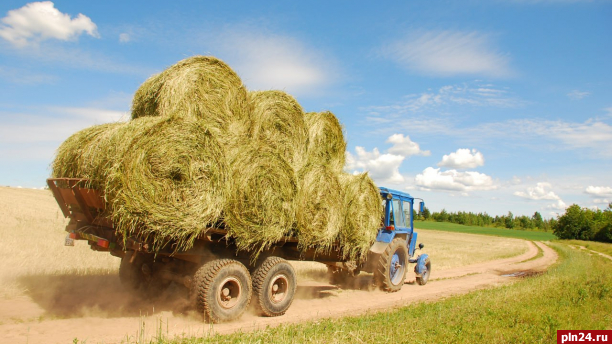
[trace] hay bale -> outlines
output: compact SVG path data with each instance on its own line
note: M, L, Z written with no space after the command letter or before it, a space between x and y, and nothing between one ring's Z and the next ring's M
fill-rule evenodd
M252 111L251 115L252 121L251 134L254 139L260 141L269 146L284 158L295 170L299 170L305 163L308 140L308 133L304 121L304 113L301 106L293 97L282 91L257 91L253 92L249 92L249 100L251 104Z
M344 222L339 237L341 244L342 255L352 260L365 258L369 249L376 238L377 232L381 224L381 220L383 215L383 208L379 190L366 172L358 175L351 175L342 173L339 177L344 193Z
M119 153L122 158L110 171L106 183L105 191L111 207L113 221L117 230L126 237L134 236L153 244L152 250L158 250L171 244L173 252L191 248L195 239L211 227L218 225L225 203L230 182L227 164L222 147L205 125L197 121L166 118L145 118L131 121L117 132L116 136L124 139Z
M344 169L345 159L346 143L344 139L343 130L341 125L335 115L328 111L323 112L314 112L306 113L305 118L305 122L309 132L308 153L308 161L330 166L334 172L340 173Z
M343 212L343 190L338 179L338 175L327 166L315 164L308 164L299 173L298 193L296 199L296 205L297 235L300 247L304 249L313 248L321 252L329 252L338 236L344 221Z
M279 155L268 147L255 143L238 146L231 154L231 160L230 164L232 183L232 187L224 214L226 227L230 236L235 238L238 249L252 251L255 258L261 252L285 237L292 235L295 224L295 199L297 192L296 176L290 165Z
M82 130L74 134L61 144L56 152L56 156L52 164L52 177L79 178L84 178L88 179L87 187L99 189L103 189L106 178L106 175L116 161L114 151L117 147L108 144L117 131L121 129L127 123L119 122L93 126Z
M146 80L135 93L132 105L132 119L148 116L177 116L194 118L200 120L223 140L228 131L241 131L237 134L243 134L250 125L247 123L250 111L247 96L247 91L238 75L224 62L214 57L208 56L194 56L180 61L162 72Z

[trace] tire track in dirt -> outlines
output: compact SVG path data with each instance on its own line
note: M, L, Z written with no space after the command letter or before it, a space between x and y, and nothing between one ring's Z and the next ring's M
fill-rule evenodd
M93 309L87 314L59 319L49 318L48 311L29 298L0 301L0 343L66 343L76 339L99 343L119 343L129 338L134 341L143 335L140 331L144 328L144 338L153 338L159 330L165 337L184 336L200 336L212 333L228 333L261 329L268 327L332 317L353 316L401 307L416 302L431 301L512 282L516 278L504 276L519 271L543 271L557 260L556 252L543 243L525 241L528 251L518 256L465 266L437 272L434 264L429 283L425 286L407 283L398 293L386 293L379 291L339 289L333 286L316 282L300 282L298 295L284 316L272 318L261 317L248 313L235 322L211 325L202 323L200 316L191 311L178 314L171 310L178 308L176 304L156 305L157 310L150 309L150 316L135 316L133 312L104 314ZM356 280L360 285L367 284L368 276ZM536 245L542 250L543 256L534 259L539 251Z

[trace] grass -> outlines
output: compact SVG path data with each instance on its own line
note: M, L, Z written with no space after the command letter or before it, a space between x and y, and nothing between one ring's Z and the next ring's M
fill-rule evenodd
M419 228L452 232L487 235L529 240L534 241L548 241L558 239L554 234L547 232L530 231L488 227L472 226L468 226L445 222L421 221L414 221L415 228Z
M612 256L612 244L607 243L595 242L591 241L573 240L568 240L567 243L572 245L583 246L591 250L606 254L610 256Z
M612 267L612 262L603 258L589 255L584 252L571 249L557 241L551 245L560 254L560 261L541 277L520 279L515 283L498 288L483 290L433 303L419 303L392 311L337 319L323 319L313 322L275 327L251 333L237 333L230 335L216 335L204 338L180 338L172 340L162 340L161 343L183 344L210 343L396 343L404 342L451 343L556 343L556 331L562 329L612 329L612 276L608 273Z

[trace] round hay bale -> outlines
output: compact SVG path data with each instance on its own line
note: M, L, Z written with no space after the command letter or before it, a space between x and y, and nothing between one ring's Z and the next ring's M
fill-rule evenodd
M334 172L340 173L344 169L345 159L346 143L344 139L342 126L334 114L328 111L323 112L311 112L305 114L305 122L309 132L308 153L308 161L330 166Z
M250 125L244 122L248 120L250 111L247 96L247 91L238 75L224 62L214 57L208 56L194 56L180 61L162 72L146 80L135 93L132 105L132 119L148 116L178 116L194 118L202 121L205 125L223 138L229 130L240 130L239 134L243 134Z
M230 236L235 238L238 249L252 251L254 257L284 237L292 235L295 224L295 199L297 192L296 176L290 165L279 155L266 146L255 144L245 145L236 148L231 154L232 156L230 164L232 180L232 187L224 214L226 227Z
M145 118L134 119L115 134L124 140L120 150L121 159L110 172L106 183L105 192L111 206L113 221L117 230L125 236L134 236L153 244L152 250L159 250L171 243L174 252L191 248L194 240L208 229L219 224L222 211L225 205L228 188L230 183L228 169L222 147L209 130L199 121L171 118Z
M343 190L338 179L338 175L327 166L315 164L308 164L299 173L299 185L296 203L297 234L300 246L304 249L312 247L321 252L328 252L338 236L344 221L343 212Z
M369 249L376 238L377 232L380 227L383 213L382 201L377 187L367 173L363 173L358 175L350 175L343 172L339 177L340 183L344 191L344 224L340 232L340 239L342 252L343 256L352 260L365 258Z
M86 186L98 189L102 189L106 180L106 175L116 161L114 151L118 146L108 144L115 133L127 124L123 122L118 122L93 126L82 130L74 134L61 144L56 152L56 156L52 164L52 176L56 178L82 178L89 179Z
M295 170L299 170L305 163L308 140L308 133L304 121L304 113L302 107L293 97L282 91L256 91L254 92L249 92L249 100L251 104L252 111L251 115L252 123L251 133L253 138L260 141L269 146L283 157Z

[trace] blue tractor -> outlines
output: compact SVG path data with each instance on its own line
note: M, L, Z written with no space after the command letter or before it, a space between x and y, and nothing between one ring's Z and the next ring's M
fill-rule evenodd
M384 217L382 221L382 227L379 231L375 242L371 247L365 270L373 273L375 282L381 289L391 292L400 290L405 280L409 263L417 263L414 269L417 284L423 285L427 283L431 269L431 264L428 254L422 254L415 257L417 234L414 230L413 221L413 213L415 198L407 193L386 188L380 188L380 192L384 206ZM424 208L424 201L419 202L419 212L422 213ZM424 245L422 243L418 245L418 249L422 249Z

